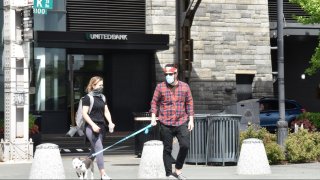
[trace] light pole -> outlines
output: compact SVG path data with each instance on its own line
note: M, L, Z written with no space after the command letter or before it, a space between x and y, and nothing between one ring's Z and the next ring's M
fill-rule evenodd
M4 95L5 127L4 138L0 143L1 146L0 151L0 161L5 161L16 162L29 160L33 160L33 143L29 138L29 72L30 50L30 43L27 39L31 35L24 32L30 32L30 17L25 16L30 12L31 6L28 1L7 0L3 2L4 12L3 10L4 18L3 30L4 50L3 54L4 74Z
M288 124L286 120L285 119L285 97L284 76L284 52L283 25L284 21L283 6L283 0L277 0L277 44L278 52L277 50L278 66L278 90L279 110L279 119L277 123L277 142L280 146L284 147L284 142L286 139L288 135Z
M189 83L191 76L193 57L193 39L191 39L191 28L196 11L198 8L201 2L201 0L185 0L187 1L176 0L176 49L177 47L176 57L179 67L179 71L178 76L179 74L179 79L188 83Z

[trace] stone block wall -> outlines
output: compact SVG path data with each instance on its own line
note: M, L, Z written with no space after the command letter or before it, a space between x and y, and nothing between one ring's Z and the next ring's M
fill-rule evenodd
M191 37L194 41L194 58L192 75L190 83L195 103L196 113L213 112L223 111L226 106L236 103L237 99L236 78L236 74L254 74L252 86L253 98L273 95L273 86L270 47L268 7L268 0L202 0L194 18L192 27ZM147 33L162 34L169 34L170 38L170 49L162 52L158 52L156 56L157 81L163 80L161 68L164 64L175 62L175 0L158 1L158 0L147 1L147 22L146 27ZM226 87L232 90L226 92Z

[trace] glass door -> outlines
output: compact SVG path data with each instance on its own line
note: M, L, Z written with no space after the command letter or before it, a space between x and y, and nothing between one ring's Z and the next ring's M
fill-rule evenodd
M71 121L72 125L75 125L74 118L75 113L77 110L78 105L80 98L86 95L85 89L89 81L92 76L99 76L103 77L103 55L93 55L73 54L69 54L68 57L68 66L70 86L69 90L70 92L70 98L69 102L70 112L72 123Z

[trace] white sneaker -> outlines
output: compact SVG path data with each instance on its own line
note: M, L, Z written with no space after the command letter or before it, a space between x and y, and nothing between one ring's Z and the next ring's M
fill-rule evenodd
M106 174L104 174L101 178L101 180L110 180L111 178Z

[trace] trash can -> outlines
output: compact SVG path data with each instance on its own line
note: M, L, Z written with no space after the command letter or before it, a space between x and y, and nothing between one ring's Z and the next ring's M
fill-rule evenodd
M191 130L190 137L190 146L185 162L188 163L196 163L196 165L199 163L205 163L206 161L206 152L207 132L207 116L210 114L195 114L194 117L194 128L192 132Z
M141 157L142 152L144 143L150 140L160 140L160 135L159 126L159 122L157 125L151 128L149 128L149 131L146 135L144 132L140 133L135 136L135 155L138 155L136 156ZM151 123L151 113L147 112L135 112L133 113L134 119L134 127L135 131L139 130L145 127Z
M207 116L208 125L207 136L207 140L206 147L207 145L206 166L210 162L222 162L223 167L225 164L225 162L233 162L237 163L239 157L240 141L240 132L239 134L240 121L242 117L241 115L231 114L221 114L217 115L211 115Z

